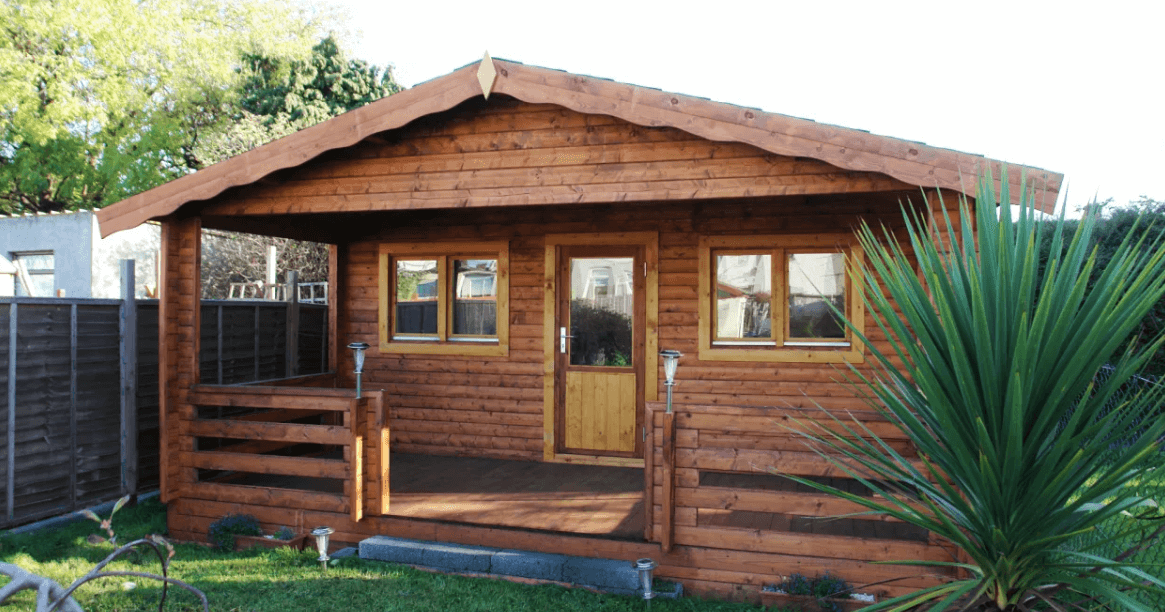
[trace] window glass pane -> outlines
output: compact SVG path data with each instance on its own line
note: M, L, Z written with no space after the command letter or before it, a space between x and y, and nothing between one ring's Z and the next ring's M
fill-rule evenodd
M844 255L840 253L796 253L789 255L788 267L789 273L789 338L835 340L846 338L844 325L831 309L830 305L845 313L845 268Z
M571 258L570 264L571 301L570 308L570 364L575 365L629 367L633 365L633 325L634 309L633 274L634 258Z
M771 254L756 253L741 255L716 255L715 299L716 311L716 339L772 338L771 321Z
M39 271L52 271L54 268L54 254L50 252L48 253L18 253L13 255L14 263L18 262L22 263L26 270L30 272Z
M423 260L397 260L395 284L396 294L395 333L404 335L415 334L433 335L437 334L438 308L438 268L437 261L433 259Z
M454 335L497 336L497 259L455 259L453 266L453 322L452 327Z

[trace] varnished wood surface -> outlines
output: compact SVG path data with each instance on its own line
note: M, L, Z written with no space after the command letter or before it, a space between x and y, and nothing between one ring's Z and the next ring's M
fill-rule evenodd
M743 143L782 156L813 158L847 171L878 173L898 183L926 188L941 187L974 195L974 178L991 169L999 181L1002 163L979 156L791 117L546 69L495 60L499 75L490 104L505 104L514 98L535 104L551 104L584 114L616 117L636 125L677 129L710 141ZM473 65L373 103L98 211L102 236L174 213L186 203L212 198L233 187L251 184L274 172L299 165L326 152L353 146L371 135L399 128L420 118L444 111L481 94ZM1038 201L1047 212L1053 208L1063 175L1034 168L1012 166L1009 179L1017 184L1022 173L1030 180L1038 180ZM687 198L700 183L675 183L647 199L664 199L670 191ZM368 199L351 198L348 206L366 209ZM562 199L548 199L544 203L580 201L564 193ZM512 205L521 191L500 194ZM442 205L464 206L464 197ZM507 205L504 199L482 204ZM619 199L607 196L592 201Z

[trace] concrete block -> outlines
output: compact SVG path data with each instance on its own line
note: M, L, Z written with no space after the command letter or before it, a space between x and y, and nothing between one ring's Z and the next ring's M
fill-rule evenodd
M569 557L563 567L563 581L596 588L602 590L626 594L633 594L638 592L638 574L631 562L616 560L581 557Z
M563 568L569 558L562 555L513 550L501 550L493 555L491 569L492 573L501 575L521 577L559 582L564 581Z
M380 536L374 536L361 541L359 545L359 555L361 559L367 559L414 565L424 565L423 556L426 547L433 545L435 543Z
M429 567L447 571L460 572L475 572L486 573L490 571L491 558L497 549L450 544L425 543L420 564Z

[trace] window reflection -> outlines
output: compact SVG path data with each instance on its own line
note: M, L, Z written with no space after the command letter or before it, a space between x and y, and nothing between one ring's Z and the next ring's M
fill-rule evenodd
M437 334L439 281L438 274L438 265L436 259L423 259L417 260L397 259L396 264L396 303L395 330L397 334L431 335Z
M570 263L571 293L570 314L570 364L575 365L626 367L633 365L633 319L634 315L633 258L571 258Z
M845 312L845 263L843 253L790 253L788 257L788 279L789 337L796 339L811 339L833 340L845 338L845 328L836 311Z
M496 259L453 259L454 282L453 287L453 335L495 336L497 332L497 271L498 263Z
M716 255L716 339L771 339L771 254L766 253Z

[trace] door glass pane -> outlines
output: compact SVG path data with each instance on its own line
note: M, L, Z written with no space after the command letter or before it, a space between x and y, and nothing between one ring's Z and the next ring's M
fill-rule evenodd
M497 259L455 259L453 267L454 272L453 297L453 335L497 336Z
M571 258L570 263L571 300L570 325L570 364L577 365L628 367L632 365L634 302L633 278L634 258Z
M767 253L716 255L716 338L725 340L742 339L771 339L771 254Z
M844 326L829 304L841 312L845 312L845 282L844 255L840 253L795 254L788 255L789 285L789 335L790 339L837 340L845 338Z
M395 332L400 335L435 335L437 331L438 309L438 262L432 258L422 260L396 260L395 291L396 295Z

